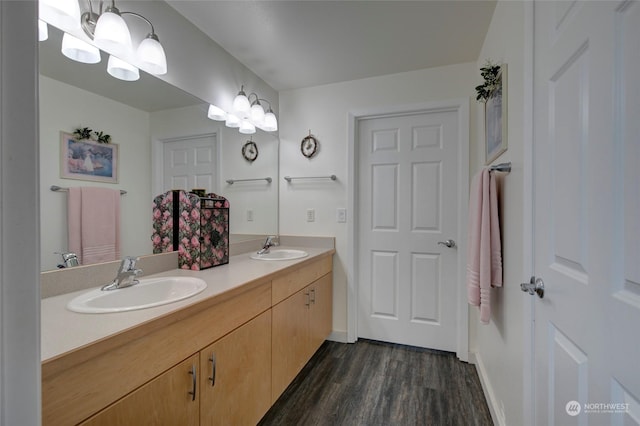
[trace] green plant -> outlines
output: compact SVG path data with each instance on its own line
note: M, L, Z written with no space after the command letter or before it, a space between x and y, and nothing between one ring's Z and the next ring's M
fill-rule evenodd
M110 143L111 137L110 135L106 134L104 134L101 130L100 132L96 131L94 131L95 136L97 137L97 141L100 143L104 143L106 144Z
M98 142L98 143L102 143L107 144L111 142L111 136L101 131L94 131L87 127L82 128L78 128L74 130L73 134L77 140L94 140Z
M481 74L484 80L484 84L474 87L477 93L476 100L481 102L485 102L492 96L493 92L500 89L500 80L498 77L500 73L501 66L493 63L489 60L487 60L484 67L480 68Z
M91 135L92 129L86 127L84 128L78 128L74 130L73 135L79 140L86 140L91 138Z

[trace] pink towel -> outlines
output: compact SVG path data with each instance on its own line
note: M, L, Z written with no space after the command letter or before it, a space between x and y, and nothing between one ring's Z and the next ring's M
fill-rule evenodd
M76 187L69 189L68 204L68 250L77 254L80 265L117 260L120 256L120 191L111 189L92 187Z
M484 169L472 179L469 207L468 238L467 286L469 304L480 307L480 319L482 323L488 323L490 318L490 287L502 287L502 269L501 246L498 207L495 177L488 169Z

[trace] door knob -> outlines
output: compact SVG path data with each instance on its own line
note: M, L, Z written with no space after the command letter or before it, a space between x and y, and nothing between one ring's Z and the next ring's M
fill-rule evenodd
M521 289L523 292L527 292L531 295L537 294L541 300L544 296L544 284L543 279L532 276L529 283L521 283Z
M456 247L456 244L454 240L450 239L449 239L445 241L440 241L439 240L438 245L443 245L449 248L453 248Z

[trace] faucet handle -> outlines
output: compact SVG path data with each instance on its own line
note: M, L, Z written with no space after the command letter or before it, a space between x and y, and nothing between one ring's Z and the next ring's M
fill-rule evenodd
M122 260L120 269L122 270L120 271L134 271L136 266L136 263L139 259L139 257L129 256L125 256Z

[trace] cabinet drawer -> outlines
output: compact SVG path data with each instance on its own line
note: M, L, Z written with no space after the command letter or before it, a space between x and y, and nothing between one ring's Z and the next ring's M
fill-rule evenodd
M303 266L278 278L272 279L272 305L275 305L305 287L309 284L332 271L332 256L327 256Z

